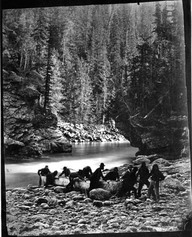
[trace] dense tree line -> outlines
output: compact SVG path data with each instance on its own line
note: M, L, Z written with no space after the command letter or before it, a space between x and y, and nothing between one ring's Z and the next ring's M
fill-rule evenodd
M167 117L173 114L185 114L186 110L184 87L184 43L183 24L181 6L179 2L163 3L140 4L98 5L33 9L3 10L3 69L9 71L13 71L20 75L25 76L31 70L36 70L44 79L44 89L42 93L42 99L41 106L45 111L50 110L55 114L62 115L66 122L81 123L106 124L111 118L115 119L122 115L133 123L138 122L138 118L147 118L151 116Z

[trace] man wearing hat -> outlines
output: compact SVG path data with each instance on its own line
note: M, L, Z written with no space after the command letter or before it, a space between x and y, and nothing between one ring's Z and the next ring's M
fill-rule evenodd
M104 181L104 177L102 171L103 169L104 171L104 165L105 167L104 163L101 163L99 169L98 167L92 175L90 179L90 186L89 191L93 190L91 189L99 188L100 186L100 179L101 177Z

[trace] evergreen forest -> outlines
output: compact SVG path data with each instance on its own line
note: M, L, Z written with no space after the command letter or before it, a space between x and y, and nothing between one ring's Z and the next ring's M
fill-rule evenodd
M160 2L133 4L119 4L76 6L3 10L2 32L3 38L2 48L3 70L5 78L13 76L21 82L17 89L24 99L30 95L38 100L29 105L42 115L62 118L65 122L88 125L106 125L114 123L131 142L136 146L143 149L147 147L147 138L142 135L155 130L155 137L159 136L159 131L163 132L163 128L170 136L170 131L166 129L172 122L187 116L187 109L185 87L185 63L184 30L182 6L181 1L170 1L166 2ZM5 93L9 86L9 82L5 82ZM176 135L172 133L172 142ZM6 109L4 105L4 115L6 115ZM35 82L34 75L38 78Z

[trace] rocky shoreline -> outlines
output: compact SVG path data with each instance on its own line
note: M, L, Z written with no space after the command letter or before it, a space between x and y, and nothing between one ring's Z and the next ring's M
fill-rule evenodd
M176 231L180 230L183 219L192 209L190 194L190 189L191 171L189 158L184 158L174 161L168 161L158 157L152 156L139 156L133 163L138 166L144 159L151 168L155 161L166 176L165 180L161 183L160 192L160 200L158 203L146 198L147 190L145 185L140 199L136 199L132 197L117 198L114 194L108 200L97 200L89 198L83 193L77 191L73 191L68 193L63 192L64 188L58 186L47 189L41 188L35 188L30 185L26 188L15 188L6 190L6 213L8 234L12 235L25 236L50 235L84 234L93 233L113 233L136 232ZM127 163L118 168L121 175L127 168Z

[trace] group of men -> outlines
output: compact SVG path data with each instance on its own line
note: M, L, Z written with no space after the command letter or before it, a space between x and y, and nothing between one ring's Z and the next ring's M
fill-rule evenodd
M102 162L99 167L93 172L89 166L84 167L83 169L76 172L71 172L67 167L63 167L63 171L61 173L58 177L59 178L63 176L68 177L70 181L66 188L70 191L73 190L74 183L76 178L78 178L81 180L86 180L86 179L90 180L90 186L88 191L88 195L91 190L94 189L99 188L101 184L100 181L101 179L105 181L109 180L116 181L122 180L122 184L120 189L116 194L119 198L127 194L129 197L131 194L131 190L134 194L135 198L141 197L141 190L145 184L148 188L148 195L149 199L152 196L154 200L159 201L159 182L165 178L161 171L159 169L157 164L153 165L151 172L150 173L144 161L139 168L130 165L124 175L121 176L121 180L120 178L117 167L110 171L104 176L103 172L105 166ZM40 177L39 186L41 186L43 180L43 184L46 188L49 185L54 185L56 177L58 173L56 170L52 174L46 165L45 168L38 170L38 174ZM139 182L138 189L135 186L137 182ZM150 182L148 181L150 177Z
M141 190L145 184L148 188L148 198L152 197L155 201L159 201L159 182L163 180L164 180L165 177L159 169L158 165L156 164L153 165L151 172L149 172L149 170L146 165L143 161L141 165L138 170L138 168L131 165L129 166L127 171L122 177L122 186L118 193L117 192L117 196L122 196L127 193L129 197L132 190L136 199L137 198L141 197ZM134 186L137 182L139 183L138 188L138 189ZM150 182L149 180L150 177Z

